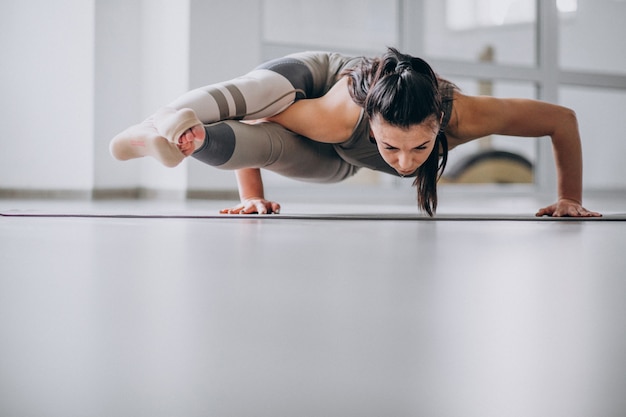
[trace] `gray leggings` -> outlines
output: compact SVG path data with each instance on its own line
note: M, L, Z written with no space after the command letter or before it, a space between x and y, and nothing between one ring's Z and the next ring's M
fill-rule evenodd
M299 99L319 97L326 93L337 80L340 72L355 60L337 54L309 52L291 55L265 63L244 76L227 82L207 86L188 92L169 105L175 108L192 108L205 125L206 141L192 156L196 159L219 169L264 168L287 177L306 181L327 183L338 182L355 174L359 168L341 158L333 145L317 142L296 134L275 123L266 122L250 124L239 121L258 119L275 115Z

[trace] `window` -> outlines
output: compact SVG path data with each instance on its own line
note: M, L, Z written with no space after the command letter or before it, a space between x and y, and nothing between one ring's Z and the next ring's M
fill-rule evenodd
M446 18L448 28L452 30L461 30L525 23L531 23L535 21L536 11L536 0L447 0L446 5ZM562 15L569 15L576 12L578 8L578 0L557 0L557 6Z

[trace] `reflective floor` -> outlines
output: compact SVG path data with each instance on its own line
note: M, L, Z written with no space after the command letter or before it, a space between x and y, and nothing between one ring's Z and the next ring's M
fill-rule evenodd
M230 416L239 417L350 416L577 417L626 415L626 222L465 221L273 220L260 218L206 219L62 218L0 217L0 416ZM169 205L156 202L95 202L82 208L133 212L150 209L217 210L221 203L201 202ZM3 210L71 206L72 202L29 203L0 200ZM602 211L626 212L624 201L617 199L590 207ZM358 211L406 212L408 207L359 206ZM319 205L309 210L348 212L356 207ZM535 201L516 201L515 212L537 209ZM510 200L488 204L495 212L510 210ZM306 205L285 205L283 211L307 211ZM453 201L443 212L468 211Z

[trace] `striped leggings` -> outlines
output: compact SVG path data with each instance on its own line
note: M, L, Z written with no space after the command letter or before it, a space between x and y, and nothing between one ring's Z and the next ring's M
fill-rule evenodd
M191 108L205 125L206 137L204 144L192 156L199 161L221 169L264 168L284 176L304 181L328 183L337 182L355 174L359 168L341 158L333 145L317 142L296 134L275 123L265 122L250 124L242 121L259 119L277 114L299 99L319 97L326 93L337 80L341 71L354 60L337 54L318 52L304 52L267 62L245 75L226 82L206 86L187 92L168 106L175 108Z

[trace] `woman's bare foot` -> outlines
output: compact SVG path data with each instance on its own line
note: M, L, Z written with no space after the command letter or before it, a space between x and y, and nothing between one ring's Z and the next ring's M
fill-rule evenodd
M186 130L178 139L178 149L186 156L190 155L204 143L206 132L203 125L199 124L194 126L191 128Z

